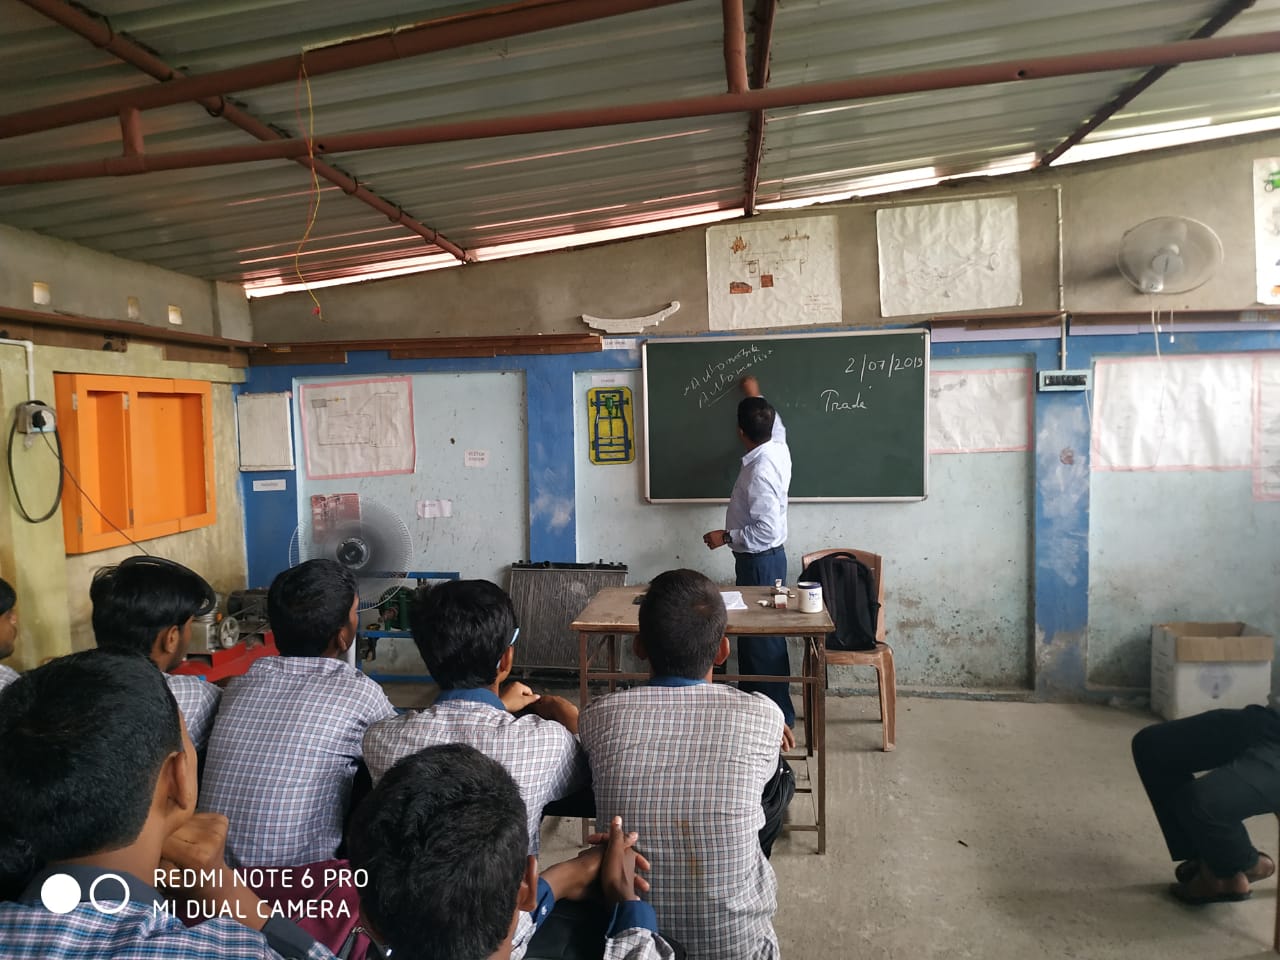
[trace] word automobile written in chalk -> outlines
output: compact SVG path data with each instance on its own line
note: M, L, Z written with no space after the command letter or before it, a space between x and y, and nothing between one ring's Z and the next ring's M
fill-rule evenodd
M859 385L866 382L868 373L874 377L882 373L889 380L898 371L922 369L924 365L924 357L898 357L895 353L886 358L874 358L864 354L859 357L849 357L844 373L852 375L857 373ZM860 390L851 399L842 397L841 392L833 387L820 391L819 398L823 405L822 409L824 413L841 412L849 412L869 409ZM867 384L868 391L872 388L872 384Z
M684 389L683 397L697 393L699 410L708 407L732 393L731 388L735 387L746 372L769 358L774 349L763 349L757 344L751 344L743 347L730 356L720 360L707 363L704 369L691 377Z

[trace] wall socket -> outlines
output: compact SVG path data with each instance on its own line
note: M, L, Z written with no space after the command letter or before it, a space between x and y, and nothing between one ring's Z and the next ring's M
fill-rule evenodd
M1040 392L1061 391L1089 391L1092 386L1092 372L1089 368L1079 370L1043 370L1037 372L1037 387Z
M16 412L18 432L25 434L50 433L54 432L56 428L56 414L53 408L39 401L28 401L19 405Z

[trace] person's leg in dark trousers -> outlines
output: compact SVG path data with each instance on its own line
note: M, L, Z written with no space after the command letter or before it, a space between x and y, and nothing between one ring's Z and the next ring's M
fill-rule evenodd
M789 676L790 668L786 640L783 636L736 637L739 669L742 674ZM785 551L780 547L758 556L735 554L736 583L740 586L773 586L777 580L786 581L787 565ZM782 709L786 725L792 729L795 724L795 711L786 682L741 682L740 689L750 692L762 692Z
M1266 708L1254 706L1239 710L1218 710L1145 728L1134 737L1132 747L1137 768L1173 859L1201 861L1220 879L1252 870L1260 859L1241 821L1247 817L1280 810L1280 715ZM1194 775L1209 770L1202 778Z

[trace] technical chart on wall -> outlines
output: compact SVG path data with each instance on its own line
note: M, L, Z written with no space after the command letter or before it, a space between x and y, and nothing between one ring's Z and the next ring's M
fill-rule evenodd
M319 479L413 473L416 456L413 416L412 383L408 377L304 383L300 388L299 399L308 479Z
M711 227L706 232L709 327L714 330L724 330L842 323L842 312L835 218L830 216Z
M1257 299L1262 304L1280 304L1280 157L1254 160L1254 178L1253 189L1255 218Z
M1015 197L998 197L930 204L908 205L879 209L876 215L880 278L881 315L887 317L988 309L1020 305L1022 301L1017 201Z
M957 370L933 371L930 376L929 449L931 454L988 453L1027 450L1030 444L1033 372L1027 369L996 369L992 370Z

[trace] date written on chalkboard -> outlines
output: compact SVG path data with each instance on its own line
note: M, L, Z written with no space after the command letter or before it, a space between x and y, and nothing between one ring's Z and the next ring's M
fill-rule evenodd
M743 347L725 359L707 363L704 370L691 377L683 392L683 396L697 392L699 409L709 407L730 394L732 388L746 372L769 358L774 349L763 349L757 344L751 344Z
M893 353L888 359L882 358L870 358L864 353L861 358L851 357L844 373L848 374L859 372L860 382L865 380L866 372L885 372L890 379L894 371L923 368L924 362L923 357L907 357L899 358Z

